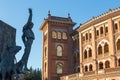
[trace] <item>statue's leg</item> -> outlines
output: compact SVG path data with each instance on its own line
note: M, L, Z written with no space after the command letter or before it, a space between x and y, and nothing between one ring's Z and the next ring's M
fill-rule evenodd
M26 54L25 52L24 63L25 61L24 66L24 71L29 71L29 69L27 67L28 60L31 48L31 46L28 47L27 46L25 50Z
M26 52L25 58L24 61L25 62L24 66L24 70L27 71L29 70L27 67L28 60L31 48L30 46L28 47L27 47L25 52Z
M24 69L26 71L30 70L27 68L27 66L28 60L31 49L32 43L33 43L33 39L28 39L27 43L26 41L27 44L24 51L24 55L23 55L22 59L25 63L24 66L25 64Z

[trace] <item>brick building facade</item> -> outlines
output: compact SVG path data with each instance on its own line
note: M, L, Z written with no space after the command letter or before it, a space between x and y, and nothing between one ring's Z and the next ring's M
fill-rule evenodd
M120 80L120 31L120 8L115 8L117 9L110 10L107 12L99 16L95 17L83 24L79 26L79 28L73 31L73 27L75 24L71 19L69 15L68 18L64 18L52 16L49 14L48 18L44 21L42 27L41 25L41 29L43 32L43 68L42 70L43 76L42 80L55 80L59 79L58 76L62 80ZM65 36L66 34L67 38ZM46 54L46 59L45 57Z
M73 27L75 24L72 20L69 14L67 18L66 18L54 16L51 16L51 15L49 11L48 16L44 21L41 27L40 28L43 32L43 53L42 70L42 80L59 80L60 77L64 75L67 75L74 72L74 70L75 70L77 69L72 69L72 68L77 66L78 63L76 63L76 66L72 64L74 63L73 59L74 54L72 54L74 50L73 44L76 44L74 43L73 42L73 38L70 36L74 34L71 32L74 32L75 35L77 33L73 31Z

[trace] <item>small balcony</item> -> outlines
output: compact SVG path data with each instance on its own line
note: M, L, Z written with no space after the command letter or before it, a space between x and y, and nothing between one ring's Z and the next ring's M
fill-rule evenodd
M87 72L84 72L84 75L91 75L95 74L95 71L91 71Z
M100 54L96 56L98 57L96 58L100 59L104 57L104 55L102 54Z
M105 70L103 69L99 70L98 69L98 74L104 74L105 72Z
M116 67L118 68L108 68L104 69L105 71L105 73L117 72L120 72L120 67Z
M100 70L98 70L98 74L102 74L109 73L113 73L120 72L120 67L117 67L113 68L108 68Z
M109 56L109 52L105 53L104 52L104 57L108 57Z
M92 57L90 57L85 59L82 61L86 63L87 62L89 62L93 60Z

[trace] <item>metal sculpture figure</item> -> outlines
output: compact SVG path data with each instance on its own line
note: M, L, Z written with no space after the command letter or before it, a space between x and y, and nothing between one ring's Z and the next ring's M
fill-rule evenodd
M23 30L22 40L24 44L25 47L24 52L24 53L21 59L18 63L14 61L16 59L15 56L18 51L22 49L21 48L20 46L13 45L15 46L9 46L12 44L7 44L7 45L4 50L1 56L0 69L0 73L2 76L2 80L5 80L6 76L6 74L10 75L7 77L9 77L14 74L18 75L19 74L25 71L29 71L29 69L27 67L28 59L30 54L31 48L33 41L35 38L34 34L32 30L34 24L32 22L32 9L29 8L29 17L27 23L24 25ZM9 80L11 80L10 78Z
M22 55L22 59L18 62L18 65L19 69L22 69L24 68L24 71L28 71L29 69L27 67L28 60L31 49L32 44L34 39L35 39L34 34L32 30L34 24L32 22L32 9L29 8L29 17L27 23L24 25L23 30L22 40L24 44L25 47L23 57ZM20 67L19 68L19 66L20 66ZM21 71L22 70L20 70L20 71Z

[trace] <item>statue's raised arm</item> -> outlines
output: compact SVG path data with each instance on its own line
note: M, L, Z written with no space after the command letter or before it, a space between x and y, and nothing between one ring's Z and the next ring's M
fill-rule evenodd
M27 9L29 10L29 17L27 23L24 25L23 30L27 29L31 27L33 27L34 24L32 22L32 9L31 8Z
M29 8L29 16L27 24L28 22L28 25L31 21L32 23L32 10L33 9Z

